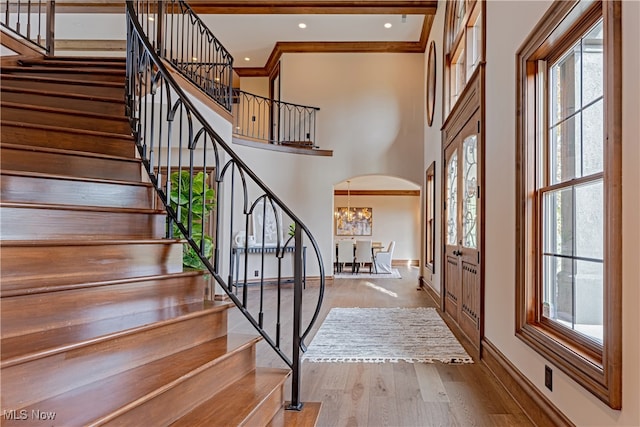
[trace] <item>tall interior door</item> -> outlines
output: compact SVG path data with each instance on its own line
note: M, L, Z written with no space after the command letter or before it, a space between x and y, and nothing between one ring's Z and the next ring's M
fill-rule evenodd
M476 113L449 142L445 149L444 188L445 193L444 218L444 294L443 299L444 309L458 324L475 346L479 347L480 336L481 290L480 251L480 171L480 152L479 113Z

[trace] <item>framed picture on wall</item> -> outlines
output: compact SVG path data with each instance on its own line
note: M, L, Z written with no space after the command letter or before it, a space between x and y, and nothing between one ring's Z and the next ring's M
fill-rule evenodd
M338 207L336 211L336 223L335 227L337 236L372 236L372 208L354 208Z

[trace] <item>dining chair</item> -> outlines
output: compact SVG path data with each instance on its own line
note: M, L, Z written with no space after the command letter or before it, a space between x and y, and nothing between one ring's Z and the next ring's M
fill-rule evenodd
M369 264L369 272L372 272L373 259L372 258L372 240L358 240L355 244L355 272L359 274L360 267L363 265Z
M393 253L395 247L396 241L391 241L386 251L380 251L375 254L374 258L376 273L392 273L392 267L391 265Z
M354 261L354 248L352 240L342 240L338 242L338 249L337 253L336 266L337 272L342 272L345 263L352 263L352 273L355 266Z

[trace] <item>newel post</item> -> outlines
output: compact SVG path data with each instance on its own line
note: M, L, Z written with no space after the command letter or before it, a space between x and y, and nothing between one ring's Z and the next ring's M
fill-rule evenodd
M156 42L156 46L158 54L162 57L164 53L162 52L163 48L164 40L163 42L164 22L165 6L163 0L158 1L157 9Z
M303 404L300 400L300 389L301 357L300 353L301 347L301 326L302 304L302 290L303 257L302 234L301 228L297 223L295 227L294 238L295 245L294 252L294 280L293 339L292 360L293 364L292 371L292 392L291 401L287 408L289 410L302 410Z
M55 0L51 0L47 2L46 31L46 48L48 56L53 56L55 52Z

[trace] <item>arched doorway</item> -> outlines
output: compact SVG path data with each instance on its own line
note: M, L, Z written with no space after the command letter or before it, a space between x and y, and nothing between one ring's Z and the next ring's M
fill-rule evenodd
M393 265L418 267L421 253L420 219L421 215L421 187L414 183L397 177L378 175L365 175L346 179L334 185L333 212L333 236L334 244L341 240L370 239L381 248L387 248L391 240L396 242L392 261Z

